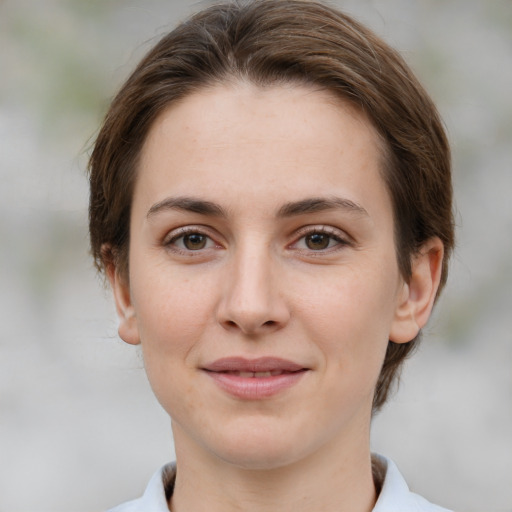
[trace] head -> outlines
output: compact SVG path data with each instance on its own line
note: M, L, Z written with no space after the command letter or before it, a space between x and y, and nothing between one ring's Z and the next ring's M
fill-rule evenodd
M161 39L140 63L113 100L95 144L90 161L90 231L92 251L98 270L103 271L113 267L125 280L129 278L130 217L142 150L152 127L167 108L196 93L224 84L249 83L260 88L266 88L295 85L324 91L341 100L368 119L379 137L380 171L392 204L396 258L401 275L406 282L411 277L411 263L418 252L431 239L438 238L445 249L438 295L446 280L448 259L454 242L449 148L440 118L432 101L399 55L373 33L349 17L330 7L315 1L289 0L265 0L253 2L235 1L224 2L201 11ZM418 344L419 335L407 343L389 343L374 395L373 411L380 409L386 400L403 362Z

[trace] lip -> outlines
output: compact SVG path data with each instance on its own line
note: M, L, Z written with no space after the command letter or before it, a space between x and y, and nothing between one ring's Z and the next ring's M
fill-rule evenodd
M237 398L247 400L258 400L271 397L293 386L299 382L309 369L292 361L273 357L263 357L255 359L248 359L240 357L231 357L219 359L206 365L202 369L222 390ZM246 375L249 374L263 374L273 373L270 375Z

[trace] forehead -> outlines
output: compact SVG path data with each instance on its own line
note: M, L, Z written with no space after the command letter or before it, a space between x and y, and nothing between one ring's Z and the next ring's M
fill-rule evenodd
M158 116L149 132L143 151L147 153L151 140L159 136L173 136L194 137L196 143L213 141L217 143L224 141L228 144L234 134L238 142L243 142L247 139L253 140L258 134L263 137L269 131L275 137L292 141L306 137L311 138L310 128L319 127L318 136L327 144L340 134L341 118L359 127L359 131L367 136L367 149L382 149L382 140L363 111L353 104L329 91L312 86L292 84L286 84L261 87L248 82L231 82L204 87L173 103Z
M229 194L235 193L246 201L262 201L262 194L267 204L278 201L283 193L300 196L309 191L311 195L324 196L340 186L348 197L355 189L371 203L370 184L382 189L380 193L387 194L380 172L384 151L380 137L364 114L347 102L335 97L332 93L304 86L290 85L261 88L248 83L239 83L206 88L192 94L172 105L160 115L151 128L142 150L135 200L142 195L155 200L166 194L189 194L192 186L196 195L206 193L228 201L225 188L229 183Z

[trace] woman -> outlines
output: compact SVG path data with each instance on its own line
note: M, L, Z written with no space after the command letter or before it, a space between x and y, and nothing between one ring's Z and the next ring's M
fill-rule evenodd
M384 404L403 360L414 348L447 276L447 262L454 243L449 147L435 106L400 57L375 35L345 15L316 1L266 0L249 2L227 2L205 9L169 33L148 53L114 99L96 142L90 163L90 229L92 250L97 266L110 280L120 320L119 335L126 343L141 345L147 374L155 395L171 417L177 461L156 473L142 498L117 507L115 511L219 511L306 510L366 512L428 511L443 510L410 492L392 461L369 452L370 416Z

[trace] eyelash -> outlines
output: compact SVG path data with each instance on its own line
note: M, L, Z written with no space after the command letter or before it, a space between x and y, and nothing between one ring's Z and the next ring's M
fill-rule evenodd
M339 230L326 226L308 226L298 231L296 240L288 246L295 250L312 255L319 255L338 250L342 247L351 245L350 239L340 236ZM198 256L206 250L214 248L210 245L212 244L217 248L221 247L206 231L204 228L197 226L178 228L177 232L173 232L163 240L163 245L168 249L176 253L185 255L189 257ZM318 235L317 234L328 236L328 247L319 249L303 248L296 247L302 240L306 240L308 236ZM180 247L176 244L180 240L192 235L198 235L206 238L206 243L211 247L201 247L195 250ZM330 246L332 241L336 242L334 246Z
M327 226L309 226L302 229L298 232L299 237L290 245L295 246L301 241L306 239L306 237L318 234L327 236L329 239L329 246L333 240L337 243L334 246L328 247L322 249L298 248L299 251L314 255L318 254L319 255L338 250L343 247L350 246L351 242L347 236L343 237L337 229Z
M180 228L175 232L173 232L163 240L164 247L176 253L185 255L190 257L197 256L202 253L205 249L209 249L213 247L195 249L197 250L178 247L177 242L181 239L185 239L185 237L193 235L198 235L207 239L205 244L212 243L217 247L220 247L206 231L205 229L198 226L189 226L191 227Z

